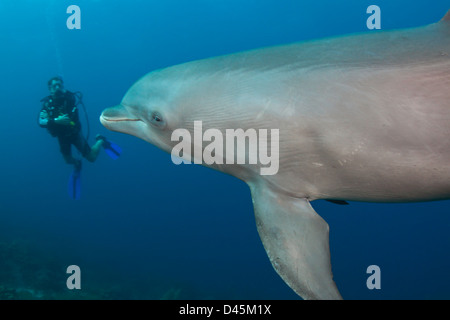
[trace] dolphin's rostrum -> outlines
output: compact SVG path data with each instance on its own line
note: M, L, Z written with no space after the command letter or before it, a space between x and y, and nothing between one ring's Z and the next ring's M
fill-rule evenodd
M450 16L450 12L439 22L418 28L360 34L266 48L187 63L152 72L137 81L128 91L119 106L104 110L100 120L109 129L137 136L170 153L176 142L171 140L174 129L183 128L192 133L194 121L202 121L203 127L224 131L230 128L279 129L279 171L274 175L260 175L258 165L242 164L211 164L205 165L240 178L248 184L252 194L257 228L272 265L288 285L304 299L341 299L340 294L332 278L327 223L311 208L310 201L318 199L331 199L335 201L406 202L450 199Z

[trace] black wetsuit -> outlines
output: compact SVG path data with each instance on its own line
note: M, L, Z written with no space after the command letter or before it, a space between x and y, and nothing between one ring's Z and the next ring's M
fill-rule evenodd
M61 152L64 156L71 156L71 145L73 144L81 153L85 157L89 154L91 150L86 140L82 134L75 94L66 90L66 91L55 96L47 96L41 100L42 106L39 117L39 125L47 129L52 136L58 138ZM63 125L55 123L54 118L67 114L71 121L71 125Z

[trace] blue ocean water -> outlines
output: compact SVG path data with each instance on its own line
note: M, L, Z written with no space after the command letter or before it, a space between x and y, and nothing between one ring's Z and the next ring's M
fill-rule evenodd
M0 298L26 299L116 299L294 299L298 298L273 270L257 234L249 188L239 180L201 166L172 164L170 155L132 136L107 131L98 121L101 111L120 102L127 89L140 77L152 70L193 60L261 47L362 31L366 31L367 7L376 3L382 10L382 30L418 26L438 21L450 7L450 1L362 0L331 1L267 0L224 1L62 0L1 0L0 5L1 80L0 100L2 105L0 191ZM450 205L448 201L408 204L351 203L348 207L317 201L312 205L329 224L334 279L345 299L450 299L450 278ZM102 153L95 164L84 162L82 174L82 197L76 202L67 196L66 186L72 168L64 163L58 149L57 141L36 124L41 99L48 94L46 81L56 74L63 75L67 90L83 92L89 118L92 144L96 133L101 133L122 146L123 153L119 160L113 161ZM69 291L66 286L66 267L77 264L81 270L81 290ZM67 7L74 4L81 8L81 30L70 30L66 27ZM381 272L381 290L369 290L366 285L368 265L379 265Z

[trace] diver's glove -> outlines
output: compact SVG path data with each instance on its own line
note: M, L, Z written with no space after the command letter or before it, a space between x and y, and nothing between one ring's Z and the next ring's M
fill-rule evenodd
M67 114L63 115L61 115L58 117L54 119L54 122L59 125L64 125L69 126L67 125L73 126L75 125L74 121L71 120Z

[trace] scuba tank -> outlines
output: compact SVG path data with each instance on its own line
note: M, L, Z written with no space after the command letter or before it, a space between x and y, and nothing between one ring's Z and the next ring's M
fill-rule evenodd
M85 138L87 142L88 141L90 134L90 129L89 120L85 105L84 104L82 99L83 97L82 93L79 91L77 91L73 93L75 97L76 101L75 103L75 107L79 107L77 106L81 104L85 117L86 124L87 130Z

